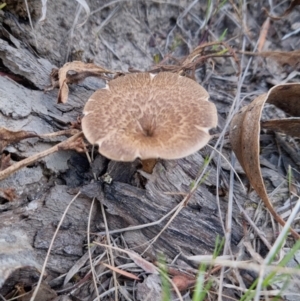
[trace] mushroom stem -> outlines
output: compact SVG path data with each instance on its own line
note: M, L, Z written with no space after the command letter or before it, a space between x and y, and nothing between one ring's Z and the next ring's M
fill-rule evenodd
M146 172L147 173L151 174L152 173L155 166L158 160L156 159L144 159L146 160L141 160L142 168L142 170Z

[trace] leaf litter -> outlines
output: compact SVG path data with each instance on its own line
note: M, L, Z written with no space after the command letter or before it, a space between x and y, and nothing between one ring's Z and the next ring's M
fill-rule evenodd
M285 89L282 84L270 89L269 93L261 96L256 99L248 106L235 116L231 124L230 137L233 148L253 187L264 201L267 199L266 206L274 216L277 221L283 225L282 221L276 214L267 195L265 187L262 178L259 165L259 135L261 126L269 130L279 131L289 135L297 135L299 127L299 114L296 100L298 97L299 88L291 88ZM77 83L81 81L87 76L96 76L102 78L107 78L104 73L115 74L115 73L100 67L93 65L94 71L90 73L85 69L87 64L81 65L78 69L71 64L61 69L60 80L59 102L65 103L68 97L68 84ZM178 64L166 64L163 62L151 70L168 70L174 72L181 72L192 77L196 68L206 63L208 59L215 58L223 54L203 52L204 46L196 48L197 52L193 51L189 57ZM272 103L294 117L285 119L264 121L260 122L260 116L265 102ZM284 52L266 52L258 55L275 59L281 64L296 65L299 57L298 51L282 53ZM60 144L56 146L51 151L58 149L75 149L78 151L84 151L81 140L77 140L72 137L67 140L65 144ZM3 148L10 144L15 143L23 139L30 138L31 133L21 132L13 133L8 133L9 138L3 139ZM236 64L239 65L238 60L234 52L230 49L229 56L233 57ZM4 170L8 167L7 159L5 158L0 161L3 162ZM29 162L37 161L41 156L37 156ZM26 166L25 162L16 169L10 171L13 172L19 168ZM297 1L292 1L292 8L297 5ZM291 10L290 7L284 14L285 17ZM3 137L7 137L7 132L4 132ZM293 235L298 238L297 233L293 232ZM166 61L173 59L166 57ZM249 144L245 142L249 137ZM287 99L292 101L281 101ZM80 136L80 132L76 135Z
M263 108L266 102L273 104L291 115L299 117L294 119L292 124L289 119L277 120L273 120L267 124L268 129L281 131L289 135L296 132L299 136L300 128L300 104L299 100L300 94L300 83L296 84L290 84L278 85L274 87L266 94L260 95L247 106L244 107L233 117L230 128L230 139L232 148L245 172L252 186L261 198L269 211L277 222L284 226L285 222L276 212L267 194L266 188L264 184L260 167L260 162L259 158L260 148L259 140L261 127L260 121ZM300 235L292 229L290 230L295 239L299 239Z

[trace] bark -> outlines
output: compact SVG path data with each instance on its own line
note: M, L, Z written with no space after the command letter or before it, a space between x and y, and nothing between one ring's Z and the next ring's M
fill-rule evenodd
M86 232L91 201L93 197L104 204L108 219L108 228L113 230L155 222L164 216L178 204L188 192L199 172L204 165L204 157L209 153L207 148L189 157L174 161L160 160L156 165L152 174L146 174L140 171L138 162L128 164L108 161L97 153L91 167L84 154L71 151L60 151L45 158L33 165L22 169L0 182L0 189L14 188L17 197L11 202L0 196L0 232L7 245L0 244L0 267L7 272L0 273L0 292L4 295L10 291L19 280L20 276L7 277L22 268L29 265L31 270L22 278L25 285L31 285L37 280L36 273L40 270L53 235L65 209L78 190L82 189L82 193L70 208L56 239L47 264L47 274L53 285L61 285L62 281L55 278L67 272L86 252ZM70 87L68 104L56 104L58 89L44 93L45 88L50 85L50 73L55 64L63 65L67 49L62 49L62 45L74 18L74 5L66 1L56 15L61 23L54 18L58 3L48 3L47 19L43 25L37 23L38 16L33 15L33 20L37 27L32 31L28 23L22 27L23 32L18 28L20 17L13 10L5 12L1 19L0 30L0 63L2 72L0 78L0 126L16 131L23 130L44 134L68 128L81 114L83 105L95 89L105 85L101 81L92 79ZM225 219L227 207L226 196L220 198L221 218L218 212L215 187L216 177L216 166L212 163L209 167L207 175L190 200L146 254L156 260L158 253L163 253L169 261L181 252L180 260L192 265L185 257L196 254L211 254L214 249L217 236L224 236L222 225ZM96 44L88 33L98 28L102 37L102 42L95 54L95 59L98 64L105 62L104 67L126 70L130 65L141 70L150 66L153 50L147 50L145 56L144 49L150 48L143 42L149 38L146 28L140 31L126 10L118 22L114 22L104 30L95 16L73 37L73 54L82 47L84 54L83 59L87 60L92 56ZM11 164L51 147L67 137L58 137L46 139L31 138L6 147L4 152L11 154ZM168 219L160 224L133 231L123 231L123 237L128 247L142 252L153 238L162 230ZM242 236L241 221L238 210L234 205L231 243L234 251ZM96 201L91 218L91 231L102 235L105 229L99 205ZM110 50L105 46L105 40L115 38L116 42ZM15 248L17 240L19 253L15 254L10 251ZM100 15L103 22L108 16L103 11ZM129 38L125 33L131 29L134 35ZM97 174L98 180L93 184L93 172ZM119 237L121 233L114 233L112 237ZM137 38L142 47L138 48L136 42ZM35 47L35 34L39 46ZM95 253L103 250L100 246ZM169 14L177 14L172 9ZM119 52L123 44L125 49ZM97 7L102 3L98 0Z

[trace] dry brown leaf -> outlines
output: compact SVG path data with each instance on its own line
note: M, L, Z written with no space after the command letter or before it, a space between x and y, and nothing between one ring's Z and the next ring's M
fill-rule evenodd
M263 201L265 205L277 222L284 226L285 222L275 211L269 198L266 191L261 172L259 158L260 145L259 141L260 127L260 120L263 107L266 102L271 103L275 105L289 114L295 116L300 116L300 83L296 83L292 84L286 84L278 85L269 90L269 92L258 97L251 103L247 106L243 107L234 117L231 123L230 130L230 139L232 148L245 172L252 186ZM289 131L286 122L283 128L286 133L293 133L295 130L294 123ZM290 229L294 238L299 239L300 235L292 229ZM276 128L279 129L279 123L277 123Z
M176 285L179 291L184 291L190 288L195 285L196 281L196 279L191 279L188 277L183 276L185 275L175 275L172 280L175 285Z
M286 134L291 136L300 137L300 83L293 84L279 85L270 90L269 93L267 102L274 105L285 112L294 117L282 119L275 119L267 121L262 122L263 127L270 130L282 132Z
M133 260L135 264L143 269L146 273L157 274L158 274L158 270L157 269L154 265L143 258L137 253L133 251L131 251L127 253L129 257Z
M87 77L91 76L98 77L102 77L106 74L114 74L115 72L110 71L91 63L86 63L79 61L72 61L74 62L66 63L63 67L59 69L58 73L59 81L59 88L60 86L58 97L58 103L66 103L68 98L69 89L67 84L77 83L83 80Z
M265 8L263 8L269 17L274 20L279 20L285 17L292 12L293 9L298 5L300 5L300 0L292 0L289 7L286 10L281 16L274 16L270 15L269 11Z
M290 164L291 164L290 160L294 161L296 165L300 166L300 155L298 152L296 147L288 141L290 139L285 139L285 136L278 133L275 133L276 142L279 148L283 150L288 155L285 155L281 153L282 163L282 164L290 169L291 167ZM297 171L295 172L294 173L291 169L290 173L293 179L292 183L295 179L295 181L299 182L300 178Z
M140 281L140 278L139 278L135 275L131 273L127 272L116 267L114 267L103 262L101 264L105 266L111 270L116 272L117 273L127 277L135 280Z
M273 120L263 121L261 124L264 129L267 129L284 133L291 136L298 137L300 138L300 118L286 118L288 119L277 120Z
M289 84L281 84L276 86L269 90L267 102L272 104L294 117L300 117L300 83L291 83Z
M260 56L264 58L269 58L275 61L279 64L283 66L288 65L294 68L298 67L299 66L300 58L300 50L295 50L293 51L287 51L289 52L281 51L269 51L259 52L253 53L255 52L249 52L245 51L245 52L240 51L239 53L241 53L253 56Z
M267 18L263 24L261 28L260 33L258 44L257 50L259 51L257 52L261 52L265 44L266 38L269 30L270 24L270 18Z
M1 127L0 130L0 154L6 146L10 144L15 143L27 138L38 137L38 136L36 133L24 131L11 131L3 127Z
M181 74L189 74L189 77L195 79L194 73L196 69L205 63L208 59L218 57L232 57L237 65L238 70L237 73L239 74L241 69L239 60L236 54L236 51L224 42L216 41L218 42L210 42L202 44L198 46L187 56L180 60L171 56L172 55L166 55L162 61L157 64L152 68L147 71L150 72L158 72L162 71L175 72ZM166 63L168 61L172 62L172 64ZM219 45L221 47L214 48ZM135 72L137 70L131 70Z

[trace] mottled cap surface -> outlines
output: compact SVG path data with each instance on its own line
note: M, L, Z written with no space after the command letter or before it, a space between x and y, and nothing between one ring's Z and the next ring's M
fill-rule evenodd
M99 152L107 158L118 161L132 161L137 158L146 159L154 158L171 159L176 159L187 156L195 152L207 144L210 138L208 130L217 125L217 112L214 104L208 101L209 96L205 89L193 80L179 75L167 72L162 72L156 75L144 73L129 74L110 81L107 87L96 91L90 98L84 108L84 116L82 120L82 128L85 136L90 143L99 145Z

